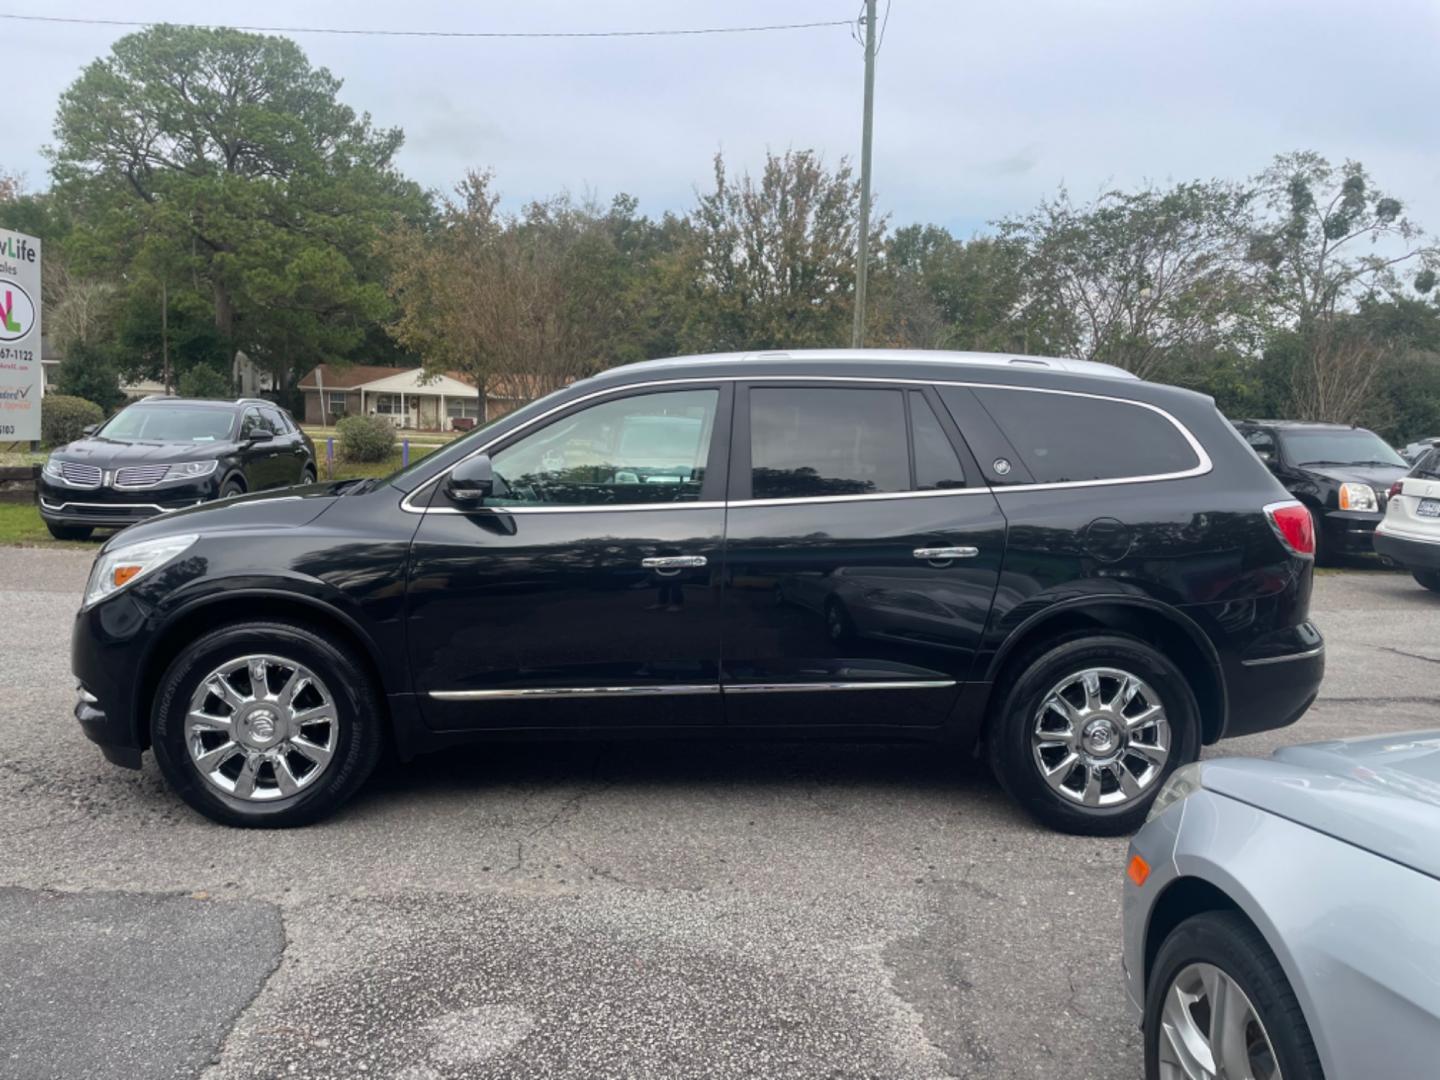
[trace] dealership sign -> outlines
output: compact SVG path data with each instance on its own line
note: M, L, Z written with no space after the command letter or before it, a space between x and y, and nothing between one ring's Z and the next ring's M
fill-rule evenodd
M41 330L41 260L39 239L0 228L0 443L38 440L40 436L40 415L42 391Z

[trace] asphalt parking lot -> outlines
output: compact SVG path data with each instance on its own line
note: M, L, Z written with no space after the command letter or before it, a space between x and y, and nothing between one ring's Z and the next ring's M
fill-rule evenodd
M73 723L67 637L91 553L0 548L4 664L0 666L0 1078L375 1077L415 1080L467 1077L1139 1077L1139 1041L1125 1019L1119 973L1119 891L1125 842L1050 835L1017 813L983 771L922 748L806 745L533 745L488 747L386 768L338 817L318 827L283 833L229 831L201 820L165 790L151 761L139 774L107 765ZM1330 643L1323 698L1295 728L1223 744L1223 753L1263 754L1284 743L1440 725L1440 599L1399 573L1327 572L1317 582L1313 614Z

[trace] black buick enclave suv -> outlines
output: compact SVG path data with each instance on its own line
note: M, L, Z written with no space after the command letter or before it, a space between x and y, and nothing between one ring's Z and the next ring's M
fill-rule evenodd
M81 438L51 452L36 489L40 512L52 535L60 539L85 539L96 528L118 528L160 514L218 499L266 489L315 482L317 471L314 445L285 409L263 399L242 399L234 402L156 396L131 404Z
M388 742L404 757L480 738L648 735L931 740L960 755L982 749L1005 787L1042 821L1069 831L1111 834L1138 826L1167 773L1217 739L1293 723L1312 702L1323 674L1323 640L1307 618L1312 576L1312 523L1205 397L1081 362L983 355L862 351L721 356L638 363L572 385L463 438L387 479L321 485L169 514L113 537L97 558L72 639L80 724L114 762L135 767L150 746L170 784L199 811L231 825L296 825L322 817L358 788Z

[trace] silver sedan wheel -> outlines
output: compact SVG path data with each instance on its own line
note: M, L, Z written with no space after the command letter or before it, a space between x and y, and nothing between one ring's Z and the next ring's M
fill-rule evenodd
M268 801L294 796L315 782L332 763L339 733L339 721L333 696L317 675L296 661L272 655L249 655L226 662L204 678L192 695L184 724L185 740L192 762L206 782L223 793L247 801Z
M1033 759L1047 785L1068 800L1087 807L1106 808L1121 806L1146 794L1163 773L1171 751L1171 730L1161 698L1142 678L1117 668L1096 667L1069 674L1042 698L1032 723Z
M1256 1010L1240 986L1220 968L1207 963L1193 963L1182 969L1170 984L1164 1000L1158 1031L1160 1076L1165 1080L1281 1080L1281 1072L1271 1040Z

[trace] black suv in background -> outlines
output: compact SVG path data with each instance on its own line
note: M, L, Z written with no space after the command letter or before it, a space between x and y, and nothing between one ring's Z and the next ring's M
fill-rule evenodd
M967 354L840 351L699 357L628 365L567 387L470 434L386 479L325 484L170 514L113 537L97 557L72 637L80 724L113 762L134 767L149 746L172 787L201 812L230 825L295 825L323 817L360 786L390 739L403 758L481 738L661 736L931 740L959 757L982 750L1007 789L1042 821L1068 831L1115 834L1138 826L1168 773L1217 739L1293 723L1312 702L1324 672L1323 639L1308 619L1314 541L1310 514L1281 488L1207 398L1082 362Z
M44 466L37 492L41 515L53 537L84 540L96 527L117 528L163 513L245 493L314 482L318 475L313 443L284 408L262 399L243 399L233 402L151 396L123 409L81 439L54 449Z
M1387 492L1410 468L1403 458L1375 433L1363 428L1338 424L1276 420L1236 420L1235 427L1287 490L1310 510L1315 518L1317 559L1322 562L1339 554L1373 552L1373 532L1385 515Z

